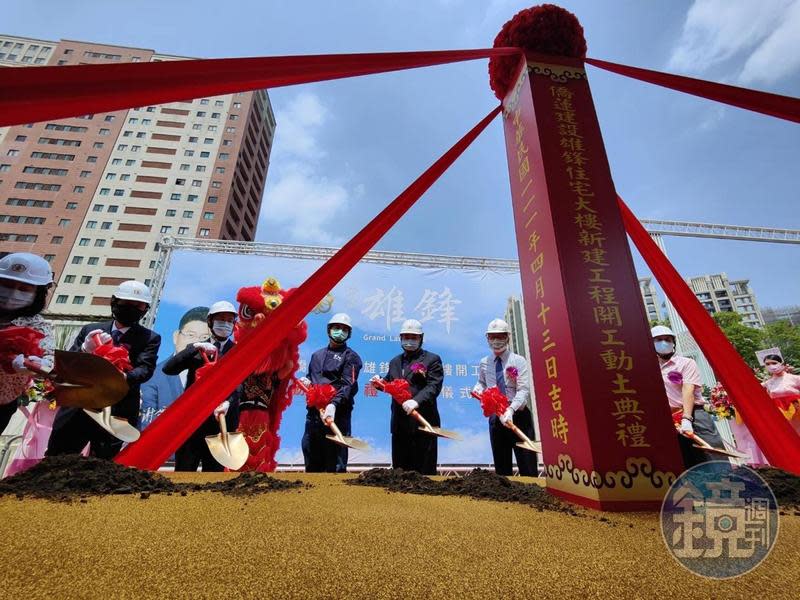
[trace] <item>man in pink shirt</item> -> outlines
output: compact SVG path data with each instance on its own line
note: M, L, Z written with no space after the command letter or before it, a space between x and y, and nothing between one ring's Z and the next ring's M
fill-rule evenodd
M723 442L709 414L703 409L702 384L698 367L693 359L675 354L675 335L668 327L656 326L651 331L655 349L658 356L669 405L673 415L680 415L680 434L696 434L713 447L724 448ZM695 448L692 441L684 435L679 435L679 442L686 468L711 460L720 460L715 456Z

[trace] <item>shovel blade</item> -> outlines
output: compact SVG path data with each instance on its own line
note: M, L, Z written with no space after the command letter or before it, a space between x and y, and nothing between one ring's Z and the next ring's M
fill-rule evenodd
M346 436L339 437L334 435L327 435L326 438L337 444L361 451L368 451L370 448L368 444L362 440L354 437Z
M61 406L89 409L101 409L115 404L124 398L129 389L124 375L107 360L91 354L56 350L54 371L56 375L54 381L56 403Z
M517 442L516 446L530 451L536 453L541 453L542 451L541 443L536 441L531 440L530 442Z
M461 441L463 439L461 435L457 432L436 427L420 427L419 429L420 431L441 437L457 441Z
M239 433L231 433L221 434L206 436L205 440L210 452L215 460L222 465L232 470L237 470L243 466L249 457L249 448L243 434ZM223 438L224 434L227 439Z
M106 431L118 439L128 443L134 442L139 439L140 432L125 419L113 416L111 416L108 410L97 411L84 409L84 412Z
M730 451L725 449L705 446L698 444L693 444L694 448L713 454L718 454L724 456L741 459L748 458L748 455L744 454L734 451Z

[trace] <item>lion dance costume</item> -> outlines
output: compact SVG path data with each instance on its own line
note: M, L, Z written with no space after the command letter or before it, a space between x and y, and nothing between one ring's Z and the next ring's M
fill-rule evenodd
M301 320L280 343L243 382L241 389L239 432L244 434L250 450L250 456L241 471L273 472L277 466L275 456L280 445L279 429L283 412L291 402L295 384L293 376L299 367L299 346L307 338L307 324ZM245 287L239 289L237 296L239 318L236 325L234 335L238 343L260 327L268 327L271 314L294 290L282 290L276 279L270 277L261 286Z

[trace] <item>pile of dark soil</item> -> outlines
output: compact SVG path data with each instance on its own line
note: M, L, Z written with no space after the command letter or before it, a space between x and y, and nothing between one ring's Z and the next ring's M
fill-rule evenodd
M755 470L765 481L772 490L780 507L785 508L793 508L800 511L800 477L779 469L771 468L760 468Z
M259 472L242 472L238 477L214 483L198 484L186 484L189 491L211 491L234 496L249 496L276 491L310 488L310 484L304 484L301 480L289 481L274 478L265 473Z
M348 484L381 487L391 492L399 492L429 495L444 495L463 496L500 502L512 502L530 506L540 511L548 510L570 514L576 516L580 515L572 507L548 494L542 487L532 483L515 482L493 472L481 469L475 469L463 477L454 477L441 481L437 481L415 472L405 471L401 469L385 469L375 468L362 473L356 478L347 481Z
M46 458L32 468L0 481L0 495L15 495L19 498L28 497L67 501L80 497L118 494L155 493L171 493L180 491L180 487L165 477L159 474L122 466L111 461L76 455L65 455Z
M176 483L160 474L123 466L111 461L76 455L66 455L46 458L30 469L0 481L0 496L13 495L20 499L30 497L58 501L67 501L94 496L125 494L139 494L141 499L147 499L152 494L168 494L209 491L238 496L250 496L268 492L300 488L305 485L299 481L286 481L275 479L264 473L242 473L236 478L214 483L200 484L188 484Z

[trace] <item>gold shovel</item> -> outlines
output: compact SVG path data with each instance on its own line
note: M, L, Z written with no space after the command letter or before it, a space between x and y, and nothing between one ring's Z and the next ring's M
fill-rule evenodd
M55 390L55 401L59 406L95 409L101 409L117 403L127 394L129 388L124 375L108 361L101 357L86 353L56 350L54 366L51 372L40 370L36 364L26 360L25 367L38 376L49 379Z
M330 428L334 435L325 435L326 439L330 440L337 444L365 452L370 450L369 446L364 440L349 436L344 436L341 431L335 423L333 419L324 419L324 410L320 409L320 417L325 424Z
M228 433L225 418L225 414L220 413L217 417L220 433L215 435L206 436L205 440L211 454L216 461L225 467L234 471L240 469L245 463L249 457L249 447L243 433Z
M680 425L675 423L676 430L680 434L694 442L693 447L710 453L736 458L747 458L750 456L734 451L728 450L724 448L717 448L712 446L695 433L685 433L680 431Z
M408 413L420 423L420 431L441 437L458 441L460 441L464 438L457 432L436 427L433 427L416 409Z
M106 407L100 410L84 409L85 413L104 429L116 438L129 443L137 441L140 436L140 432L125 419L111 415L111 407Z
M541 443L537 441L532 440L513 423L513 421L509 421L504 425L513 431L521 441L515 444L519 447L536 453L541 453L542 451ZM470 395L480 401L481 399L480 395L473 391ZM500 416L498 413L498 419Z

